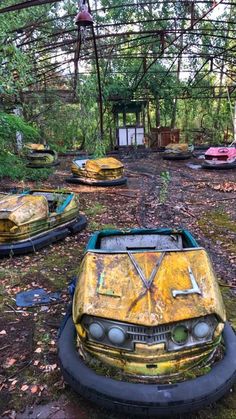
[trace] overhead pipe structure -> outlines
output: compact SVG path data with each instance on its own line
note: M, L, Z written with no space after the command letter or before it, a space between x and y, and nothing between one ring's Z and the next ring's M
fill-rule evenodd
M88 27L91 27L92 31L92 35L94 48L95 59L97 74L98 87L99 99L99 109L100 129L100 136L101 142L104 134L103 125L103 104L101 84L100 70L99 65L98 58L98 54L96 42L96 37L93 24L93 19L90 13L90 9L89 0L88 1L88 7L86 4L86 0L82 0L80 7L80 10L75 19L75 22L78 27L78 39L80 39L82 43L81 29L84 30ZM77 58L77 72L78 74L78 66L79 54ZM75 90L77 85L75 81Z

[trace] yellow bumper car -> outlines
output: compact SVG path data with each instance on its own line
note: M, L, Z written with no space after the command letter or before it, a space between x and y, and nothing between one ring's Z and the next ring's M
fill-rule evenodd
M169 416L199 409L215 401L231 388L236 379L236 335L226 319L224 306L215 275L209 257L204 249L199 246L191 234L185 230L176 231L169 229L137 229L128 231L111 230L94 233L89 242L80 269L73 299L73 305L61 327L58 344L61 369L66 381L78 392L101 406L132 415L136 414L148 417L154 415Z
M166 160L183 160L188 159L192 157L192 153L193 149L192 147L185 143L177 144L173 143L169 143L165 148L165 150L163 154L163 159Z
M105 157L107 158L93 159L82 159L74 160L72 163L71 169L73 176L66 180L71 183L85 184L93 186L116 186L125 184L127 182L127 178L124 175L124 167L122 163L118 160L112 157Z
M78 205L75 194L68 192L62 192L46 190L32 190L27 192L12 194L0 194L0 257L17 255L35 251L41 248L64 238L70 234L77 233L85 227L87 222L85 217L80 215Z
M27 167L32 168L45 168L52 167L58 165L59 165L58 156L56 151L49 149L49 147L43 144L41 144L27 143L25 146L29 151L26 157L28 162Z

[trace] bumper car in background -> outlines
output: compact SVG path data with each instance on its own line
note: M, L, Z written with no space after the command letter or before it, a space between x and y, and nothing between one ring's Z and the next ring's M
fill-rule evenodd
M85 217L80 215L77 200L74 193L43 190L32 190L27 192L12 194L0 194L0 257L17 255L35 251L43 247L62 239L71 234L76 233L83 229L86 225L87 221Z
M193 147L194 146L189 146L188 144L184 143L180 144L170 143L165 148L165 150L163 154L163 159L166 160L183 160L188 159L192 157Z
M206 151L205 155L205 159L202 164L202 168L207 169L217 169L215 170L231 169L236 168L236 147L232 145L233 146L225 147L211 147Z
M59 165L58 156L56 151L49 149L49 147L43 144L40 144L28 143L24 146L29 150L27 155L26 156L28 162L27 167L32 168L45 168L52 167L58 165Z
M106 158L94 159L77 159L72 162L71 170L73 175L66 180L70 183L84 184L94 186L116 186L125 184L127 182L127 178L124 175L124 165L118 160L112 157L104 157Z

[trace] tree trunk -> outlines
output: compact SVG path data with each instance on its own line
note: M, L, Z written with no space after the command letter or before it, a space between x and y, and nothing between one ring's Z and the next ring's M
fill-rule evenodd
M160 100L158 96L156 99L156 127L159 127L161 125L160 118Z

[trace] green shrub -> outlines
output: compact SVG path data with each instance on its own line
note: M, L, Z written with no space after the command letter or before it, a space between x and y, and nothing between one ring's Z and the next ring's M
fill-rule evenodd
M9 178L13 180L24 180L39 181L47 179L52 172L53 172L53 168L33 169L26 167L26 163L21 157L10 152L0 152L0 179L5 177Z
M25 122L23 118L15 115L6 113L4 112L0 112L0 154L4 151L9 151L13 152L16 148L16 133L19 132L23 133L24 142L29 141L34 141L38 139L39 135L38 130L26 122Z

